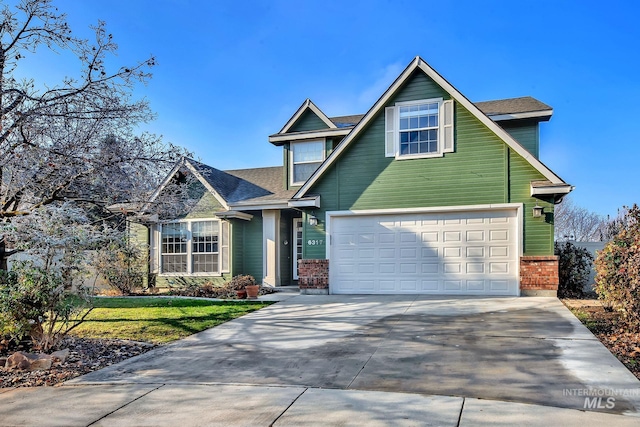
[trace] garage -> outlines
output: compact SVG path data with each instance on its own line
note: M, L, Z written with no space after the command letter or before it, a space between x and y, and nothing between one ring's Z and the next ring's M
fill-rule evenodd
M517 208L501 209L489 209L392 213L371 211L365 212L327 212L330 241L328 252L330 266L329 271L330 292L334 294L449 294L472 295L518 295L519 225Z

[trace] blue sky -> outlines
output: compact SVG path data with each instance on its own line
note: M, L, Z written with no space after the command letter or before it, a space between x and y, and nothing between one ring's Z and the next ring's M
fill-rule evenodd
M640 117L640 26L636 25L639 8L634 1L481 1L328 1L82 0L52 0L66 14L75 33L89 37L88 26L103 19L121 49L112 64L122 66L155 54L158 64L148 85L137 88L134 96L147 98L158 119L143 128L163 136L165 140L187 147L205 163L224 170L282 164L282 150L268 143L268 134L276 133L308 96L329 116L365 113L399 73L418 54L473 102L530 95L554 107L554 117L541 125L541 160L575 188L574 202L602 215L615 215L619 207L640 202L640 141L637 123ZM38 79L51 79L74 72L73 64L64 56L39 55L25 61L24 69Z

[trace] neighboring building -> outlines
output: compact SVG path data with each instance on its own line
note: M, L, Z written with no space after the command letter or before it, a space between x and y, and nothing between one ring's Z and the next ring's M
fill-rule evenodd
M250 274L266 284L277 286L299 283L302 293L374 293L481 294L492 295L555 294L557 287L557 259L553 255L553 205L573 189L539 160L539 123L551 119L552 108L530 97L472 103L420 58L416 57L366 114L331 118L307 99L278 133L269 136L269 142L283 149L283 165L277 167L224 171L185 158L166 179L182 173L193 174L201 184L201 201L184 217L148 224L148 236L152 272L160 286L171 280L179 282L192 279L222 281L238 274Z

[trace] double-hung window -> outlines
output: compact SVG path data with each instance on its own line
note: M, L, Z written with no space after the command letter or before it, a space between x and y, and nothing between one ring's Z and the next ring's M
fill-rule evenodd
M423 100L397 103L391 107L387 107L385 112L386 148L386 156L404 159L442 156L445 152L453 152L453 100L445 101L441 98Z
M314 141L296 142L291 144L291 185L303 185L308 179L317 169L321 165L325 158L325 144L323 140Z
M187 223L169 223L162 225L161 238L161 251L162 255L161 259L162 273L187 273L188 249L188 236Z
M226 221L214 220L193 220L189 221L165 223L161 225L160 232L161 247L160 258L160 272L166 274L175 274L216 275L229 271L229 226Z

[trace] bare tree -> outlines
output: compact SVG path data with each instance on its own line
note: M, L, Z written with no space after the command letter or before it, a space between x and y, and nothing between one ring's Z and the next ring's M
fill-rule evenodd
M148 134L136 135L136 127L154 118L146 101L133 101L131 94L136 84L147 82L151 76L149 70L156 64L153 56L136 64L110 69L106 60L116 53L117 46L101 21L94 28L95 40L91 41L75 37L68 25L64 14L59 14L49 0L22 0L15 8L5 7L0 13L0 221L20 223L16 220L49 205L60 205L71 202L104 213L104 208L115 203L142 203L184 152L177 146L162 143L156 136ZM67 77L54 86L16 77L16 70L25 56L37 54L40 49L66 52L75 56L80 63L79 78ZM14 252L6 249L4 236L0 242L0 268L6 268L6 258Z
M554 214L555 232L555 241L567 240L584 241L601 241L605 239L607 220L602 216L576 205L571 198L565 197L562 203L556 206Z

